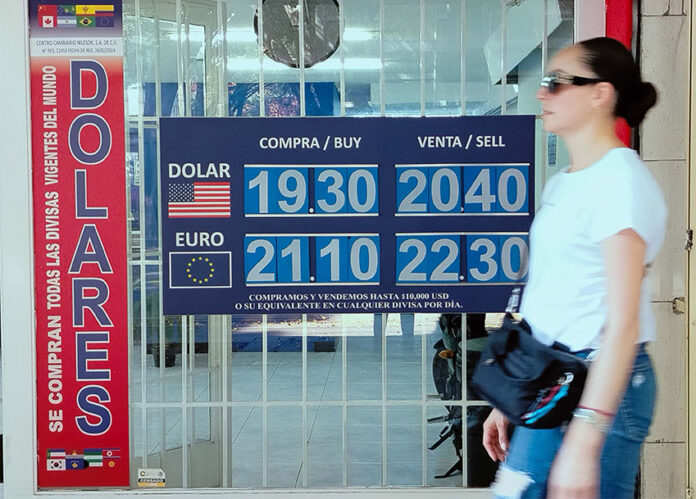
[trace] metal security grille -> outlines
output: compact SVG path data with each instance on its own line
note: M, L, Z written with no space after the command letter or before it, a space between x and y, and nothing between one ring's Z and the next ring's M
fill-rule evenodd
M467 439L473 410L486 404L469 399L465 385L462 399L446 402L463 407L463 473L447 480L433 479L457 460L449 442L435 451L428 450L442 427L426 423L445 410L432 381L433 343L440 338L433 315L317 316L162 316L161 261L158 118L164 116L306 116L322 113L341 116L422 116L479 114L538 113L534 95L550 52L572 41L573 21L566 1L562 10L557 0L496 1L478 0L338 0L339 44L335 54L307 69L304 62L305 2L293 2L299 24L299 68L287 68L264 55L263 0L126 0L124 7L126 54L127 171L129 180L131 333L129 346L133 475L137 467L164 468L168 485L181 488L412 486L470 486L469 467L477 468ZM547 136L539 134L537 161L538 191L547 175ZM295 344L292 351L275 351L281 329ZM467 380L467 350L481 347L463 342L461 379ZM332 338L334 352L323 352L322 336ZM253 348L245 352L237 339L245 334ZM253 32L256 11L258 36Z

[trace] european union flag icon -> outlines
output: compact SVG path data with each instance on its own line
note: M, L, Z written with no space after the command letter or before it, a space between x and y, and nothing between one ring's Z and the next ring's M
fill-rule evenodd
M114 27L114 18L113 14L109 15L105 15L97 16L95 18L95 23L96 27Z
M174 289L209 288L231 288L231 252L220 251L218 252L172 252L169 256L169 288Z

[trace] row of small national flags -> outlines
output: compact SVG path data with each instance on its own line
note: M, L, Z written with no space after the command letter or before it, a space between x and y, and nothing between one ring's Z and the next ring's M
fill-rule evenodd
M79 470L92 467L113 467L117 464L115 460L120 459L120 449L116 448L109 448L105 449L95 449L73 450L69 453L66 453L65 449L49 449L47 452L47 471Z
M76 5L53 5L41 4L38 8L38 14L39 26L45 28L55 28L59 27L66 28L87 27L114 27L114 5L88 5L84 4Z

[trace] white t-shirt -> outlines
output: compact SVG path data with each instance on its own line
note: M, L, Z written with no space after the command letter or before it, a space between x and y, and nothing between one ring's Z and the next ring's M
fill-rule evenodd
M530 230L530 267L528 283L524 291L520 312L531 326L535 336L546 345L558 341L566 345L573 351L599 347L601 342L600 334L607 317L606 290L602 241L624 229L632 228L646 243L645 261L647 265L654 260L664 240L667 212L665 201L660 188L635 151L627 148L617 148L611 150L594 164L580 171L568 173L568 168L552 177L544 188L541 205ZM656 321L650 306L648 272L641 285L639 316L640 328L638 342L653 341L656 335Z

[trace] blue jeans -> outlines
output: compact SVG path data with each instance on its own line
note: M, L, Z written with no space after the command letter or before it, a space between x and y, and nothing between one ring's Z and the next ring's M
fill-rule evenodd
M601 456L600 499L632 499L639 466L641 446L648 433L652 419L656 393L655 376L650 358L643 343L639 349L627 387L613 424L607 435ZM519 426L514 430L507 459L500 467L493 490L497 498L514 499L546 498L547 480L553 460L562 442L566 426L552 429L530 429Z

